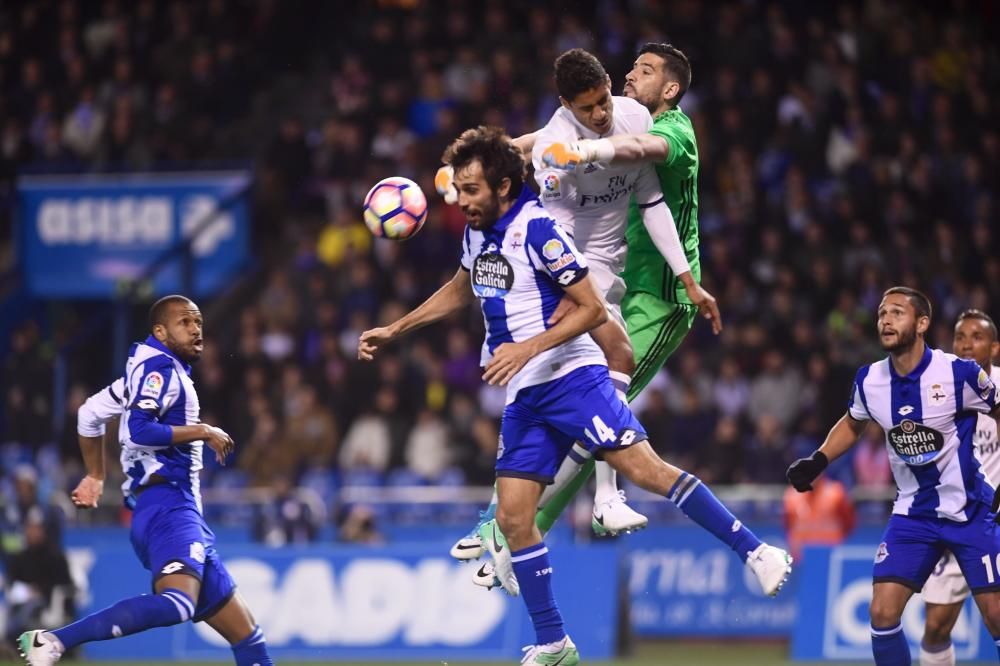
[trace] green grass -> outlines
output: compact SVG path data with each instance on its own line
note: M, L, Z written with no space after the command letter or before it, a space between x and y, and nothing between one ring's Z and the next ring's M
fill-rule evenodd
M848 662L790 662L787 657L787 646L780 644L765 644L727 641L716 643L693 643L647 642L638 645L633 656L609 662L590 661L585 660L581 663L608 664L619 664L627 666L791 666L848 666ZM510 660L501 662L438 661L430 662L356 662L341 661L280 662L281 666L510 666L518 663L518 655L512 654ZM179 662L134 662L116 661L100 662L82 661L66 663L90 666L101 664L109 666L171 666ZM212 662L182 662L190 666L218 666L232 662L220 650L220 660ZM24 666L17 662L0 662L0 666ZM852 662L850 666L856 666L859 662Z
M589 661L585 659L582 663L607 664L621 664L625 666L783 666L793 664L804 666L804 662L790 662L787 658L787 646L780 644L763 644L727 641L718 643L693 643L647 642L638 644L633 655L610 662ZM519 662L518 655L512 654L508 661L498 662L476 662L447 660L430 662L365 662L331 661L293 662L281 661L281 666L490 666L510 666ZM218 666L231 662L226 654L220 650L220 660L213 662L183 662L189 666ZM66 663L90 666L100 664L108 666L126 666L126 661L93 662L82 661ZM179 662L128 662L128 666L171 666ZM847 666L823 661L822 666ZM12 665L16 662L0 662L0 666Z

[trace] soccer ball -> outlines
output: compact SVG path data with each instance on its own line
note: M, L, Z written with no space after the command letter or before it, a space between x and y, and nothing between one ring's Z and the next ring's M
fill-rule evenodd
M404 240L413 236L421 229L427 218L427 202L424 194L416 183L406 178L396 176L383 179L374 185L365 197L364 208L364 220L366 225L375 236L396 240Z

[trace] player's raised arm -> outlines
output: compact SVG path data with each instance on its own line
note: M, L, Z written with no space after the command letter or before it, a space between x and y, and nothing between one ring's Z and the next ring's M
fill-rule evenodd
M794 462L789 466L786 475L790 484L799 492L804 492L812 489L812 482L823 472L830 462L841 456L854 445L866 426L866 421L856 419L848 412L835 424L820 447L808 457L799 459Z
M554 168L569 171L575 170L578 165L596 162L607 164L621 164L647 162L662 162L668 158L670 151L669 143L662 137L646 133L614 136L595 140L583 139L568 144L559 142L552 143L544 150L542 158L545 165Z
M416 308L388 326L371 329L361 333L358 344L358 359L368 361L373 360L379 348L393 339L407 333L445 318L465 308L474 299L469 279L468 269L463 265L450 280Z

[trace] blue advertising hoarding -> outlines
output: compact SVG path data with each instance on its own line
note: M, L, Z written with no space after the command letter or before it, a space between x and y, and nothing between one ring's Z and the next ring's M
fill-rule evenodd
M666 637L671 636L704 637L721 636L734 637L785 638L790 634L797 612L796 587L798 577L794 574L776 598L771 598L764 595L754 575L733 552L705 530L692 524L674 527L652 527L627 537L631 626L637 635L647 637ZM764 540L775 545L783 545L784 539L780 532L765 529L757 532Z
M872 662L869 605L872 596L872 574L873 560L878 548L878 533L874 533L870 543L846 545L830 548L806 548L799 573L799 603L808 611L800 614L792 635L792 659L805 661L826 660ZM996 650L971 597L966 602L952 635L958 661L980 661L996 663ZM924 625L924 605L919 595L915 595L907 606L902 619L903 630L909 641L912 655L917 658Z
M301 660L463 660L515 660L523 645L534 643L534 634L522 600L495 590L488 592L472 584L473 565L455 563L438 544L403 545L391 547L325 546L273 549L255 545L222 546L223 558L266 635L272 656L278 661ZM555 592L569 630L582 655L590 659L612 658L617 639L618 579L618 551L613 545L583 548L563 547L549 551L555 570ZM150 575L139 564L123 531L119 542L96 541L90 546L70 546L69 551L74 574L84 582L82 613L91 612L127 597L149 591ZM228 645L205 624L186 624L115 640L89 644L83 649L87 659L230 660Z
M42 176L22 178L17 184L20 262L28 288L37 296L60 298L109 298L119 290L122 283L140 278L152 263L192 234L211 213L218 212L192 243L193 294L208 295L222 287L248 260L250 226L245 193L250 177L241 171L166 175L148 174L104 176ZM182 263L179 255L151 278L154 295L183 291Z

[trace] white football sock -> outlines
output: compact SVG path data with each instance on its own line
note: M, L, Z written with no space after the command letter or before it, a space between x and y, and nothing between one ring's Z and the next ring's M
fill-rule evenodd
M607 463L603 461L596 461L596 478L595 505L599 505L618 494L617 477L616 471Z
M556 475L553 483L545 487L539 502L539 508L546 506L550 499L568 485L570 481L574 479L579 472L583 464L592 457L591 453L578 442L575 442L569 454L564 459Z
M956 666L956 657L953 644L949 644L947 648L939 651L929 652L921 645L919 660L920 666Z

